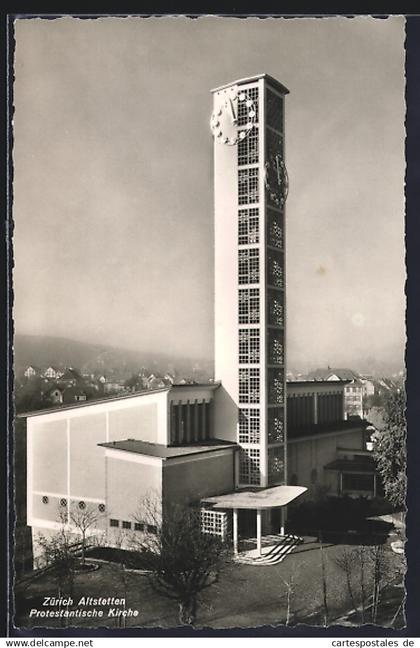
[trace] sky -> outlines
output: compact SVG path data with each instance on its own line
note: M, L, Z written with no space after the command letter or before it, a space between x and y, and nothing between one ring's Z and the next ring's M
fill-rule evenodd
M353 365L364 357L402 363L405 339L404 182L404 18L245 19L212 17L106 18L90 20L65 17L56 19L19 19L15 21L14 146L14 317L16 333L61 336L95 343L209 359L213 354L213 143L210 129L211 89L239 78L266 72L290 88L286 101L286 163L291 184L287 204L287 338L289 363L300 366Z

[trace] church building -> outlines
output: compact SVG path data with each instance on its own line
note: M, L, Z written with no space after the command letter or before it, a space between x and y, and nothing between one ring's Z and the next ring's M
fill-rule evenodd
M143 499L154 496L164 518L166 507L176 504L199 506L203 531L231 537L236 554L243 521L253 514L258 558L262 553L262 535L270 533L286 539L287 506L299 498L314 496L320 487L329 488L329 493L376 495L376 479L373 462L365 445L369 437L365 420L345 420L344 395L346 381L304 382L286 383L287 340L286 263L286 227L285 208L289 186L285 162L285 101L288 89L265 73L226 84L212 91L213 103L210 125L214 141L215 287L215 381L208 384L172 385L127 395L79 403L27 414L27 524L32 527L35 549L37 533L53 533L60 525L58 511L71 526L70 508L96 507L99 514L97 527L112 545L118 532L155 533L149 519L140 520L136 514Z

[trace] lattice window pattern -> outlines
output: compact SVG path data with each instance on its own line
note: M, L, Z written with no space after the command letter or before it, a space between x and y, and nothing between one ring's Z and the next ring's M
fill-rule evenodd
M208 509L201 509L200 513L201 523L201 532L207 534L216 535L222 538L226 538L227 528L227 515L225 512Z
M278 288L283 288L284 284L283 267L282 258L280 254L276 254L272 252L267 254L267 279L269 284Z
M239 324L258 324L260 321L259 288L242 288L239 289L238 302L238 316Z
M260 399L260 372L259 368L239 368L239 403L245 403L258 404Z
M268 408L268 444L279 443L284 443L284 421L283 410L279 408Z
M246 135L241 137L241 131L239 132L238 151L238 166L254 164L258 164L259 160L259 134L258 127L254 127Z
M253 107L256 113L255 119L254 123L258 123L259 117L259 95L258 87L243 89L239 89L239 97L242 99L241 95L244 95L247 101L238 101L238 109L237 122L239 127L248 124L248 115L250 104L246 102L249 101L253 102Z
M251 444L260 442L260 410L256 408L240 408L238 412L239 424L239 443L249 443Z
M238 174L238 203L241 205L258 203L259 198L258 167L253 168L239 169Z
M254 364L259 363L260 357L260 331L256 328L251 329L239 329L239 364Z
M240 483L250 485L260 485L261 478L260 463L260 450L255 448L241 448L240 455L240 462L239 475Z
M238 278L239 284L251 284L259 282L259 250L255 247L250 249L240 250L238 256Z
M271 246L282 250L284 242L283 223L283 214L275 211L271 209L267 209L267 244Z
M268 475L270 483L277 483L284 482L284 466L285 462L284 460L285 450L284 446L273 448L268 449Z
M268 363L273 364L284 365L284 358L283 331L269 330L268 333Z
M238 215L238 244L241 245L255 244L259 243L259 208L250 208L248 209L240 209Z
M272 325L280 326L284 326L284 316L283 297L283 293L268 289L268 323Z
M282 370L274 369L268 369L268 396L270 404L284 404L284 375Z

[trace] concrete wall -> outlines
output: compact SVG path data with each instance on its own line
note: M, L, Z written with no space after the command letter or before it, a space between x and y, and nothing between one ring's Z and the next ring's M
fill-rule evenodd
M144 504L145 498L149 498L159 511L162 491L162 460L110 449L106 449L106 458L107 511L108 517L120 520L133 521L140 507Z
M58 523L60 499L66 498L68 502L77 503L81 500L96 505L106 500L105 450L97 444L109 441L134 438L150 442L166 443L168 436L168 391L160 392L101 402L44 413L27 418L27 503L28 525L50 526ZM48 497L47 504L42 501L43 497Z
M333 471L325 471L324 466L337 458L337 448L363 449L363 431L359 430L345 432L298 440L288 441L288 475L289 483L294 474L297 478L297 484L309 488L306 497L314 496L319 486L330 486L330 494L338 494L339 488L337 473ZM316 470L317 480L312 482L313 470Z
M234 490L234 454L230 449L186 458L168 461L163 465L163 500L169 504L177 504L181 505L191 502L199 501L202 497L228 492Z

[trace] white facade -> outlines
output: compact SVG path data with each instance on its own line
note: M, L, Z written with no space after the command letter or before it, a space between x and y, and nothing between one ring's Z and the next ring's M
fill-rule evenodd
M284 207L286 184L284 161L284 97L289 91L268 75L259 75L213 90L214 177L215 215L215 378L223 383L216 396L216 430L219 437L241 444L239 476L239 485L267 486L286 482L285 345L285 212Z

